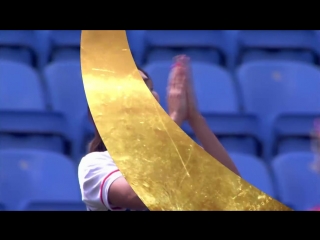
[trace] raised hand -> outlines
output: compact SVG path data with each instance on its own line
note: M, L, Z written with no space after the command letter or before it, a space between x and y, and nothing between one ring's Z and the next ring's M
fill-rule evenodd
M189 124L197 138L206 152L207 152L216 159L236 174L239 175L239 173L235 165L230 157L215 135L212 132L210 128L206 122L205 118L202 117L197 108L197 104L193 86L192 76L190 64L190 59L185 56L176 56L175 61L181 65L183 70L181 73L184 76L181 78L185 79L186 87L184 88L186 92L186 99L187 105L186 116L186 120L188 120Z
M179 125L181 125L183 121L187 119L188 114L187 101L187 89L188 83L187 76L186 72L187 70L184 64L177 59L174 64L170 73L169 78L167 93L168 111L171 118Z
M187 92L187 119L190 123L191 122L195 121L200 115L198 111L196 95L195 94L193 84L193 80L190 62L190 58L185 55L180 55L175 57L175 61L182 65L184 69L184 73L186 77L187 81L186 94Z

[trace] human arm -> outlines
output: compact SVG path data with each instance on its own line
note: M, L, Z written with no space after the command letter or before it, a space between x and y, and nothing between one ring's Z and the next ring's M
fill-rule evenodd
M193 130L193 131L200 142L205 151L206 151L213 157L226 167L235 173L235 174L240 175L238 170L230 157L227 152L213 132L211 130L206 122L206 120L199 114L197 114L192 117L189 121L190 126Z
M81 161L78 168L78 174L81 192L82 194L82 199L90 210L95 211L102 211L106 210L115 211L123 211L127 209L134 210L146 210L145 206L127 182L113 161L108 152L93 152L84 157Z
M225 166L239 176L239 173L235 165L222 145L210 128L206 122L205 118L199 113L197 106L197 102L193 87L193 82L190 64L188 56L177 56L176 61L182 66L181 71L185 75L187 87L186 86L187 96L187 119L193 131L205 150L212 156Z
M169 82L167 98L169 109L169 115L176 124L180 126L186 118L187 113L186 84L186 77L183 73L179 68L174 68L169 77ZM115 180L109 189L109 193L108 195L110 204L115 205L121 207L137 209L137 210L146 209L146 207L123 177Z
M187 79L183 69L179 64L176 64L171 70L169 77L168 83L167 94L168 109L168 113L171 118L176 124L180 126L187 117L187 89L186 91L187 83Z
M144 204L131 187L124 177L120 177L114 181L110 186L108 195L109 203L115 206L117 206L123 208L138 210L146 210L147 208Z

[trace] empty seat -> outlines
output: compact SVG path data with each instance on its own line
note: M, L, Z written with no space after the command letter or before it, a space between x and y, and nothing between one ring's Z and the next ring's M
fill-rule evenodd
M223 31L219 30L175 30L177 31L169 30L149 30L145 32L145 38L148 49L146 57L147 63L149 58L148 56L153 50L162 49L174 49L179 51L177 52L184 52L188 49L201 49L208 50L210 51L207 55L205 51L202 55L212 56L211 61L219 60L214 63L224 65L226 64L225 43L225 36ZM213 50L216 53L212 54ZM218 59L215 58L219 55Z
M238 153L230 153L230 156L233 161L238 169L242 178L247 181L251 184L267 194L272 197L275 197L275 192L274 187L272 181L271 175L267 166L263 161L263 160L251 155L244 154Z
M299 152L297 153L289 153L280 155L275 158L272 163L272 166L275 177L276 182L279 196L281 201L282 202L295 210L307 210L312 208L320 204L320 175L314 172L311 168L311 164L314 160L315 157L313 153L307 152Z
M52 30L49 35L49 39L51 47L51 52L49 61L58 61L71 60L75 60L80 62L80 52L81 34L81 30Z
M10 60L16 62L20 62L32 66L36 66L37 64L38 52L36 47L36 43L37 38L36 38L34 30L0 30L0 59L6 60Z
M309 63L313 64L315 60L314 61L314 56L312 53L308 52L288 50L273 51L255 50L251 50L244 54L242 59L242 63L260 60L282 60L297 61Z
M226 70L218 66L206 63L192 62L192 70L194 78L194 88L198 99L199 111L204 115L213 131L218 134L224 146L229 150L245 152L256 154L256 140L252 140L256 133L255 124L255 120L250 116L239 116L239 107L235 87L230 75ZM161 106L167 111L166 96L166 92L171 61L162 61L160 62L154 62L145 66L144 69L151 77L154 83L155 90L159 93ZM183 129L193 138L195 139L192 129L187 125L183 125Z
M281 117L287 116L296 119L297 115L319 115L320 111L320 71L315 67L311 65L303 63L287 61L259 61L243 64L237 71L237 77L243 102L243 107L245 112L259 116L261 124L261 133L260 137L264 139L264 143L270 151L266 154L271 154L272 140L273 133L272 128L273 124ZM312 129L312 125L310 125L310 130ZM306 137L310 136L308 132ZM293 126L292 131L295 131ZM287 127L290 125L283 125Z
M284 116L279 116L275 122L273 126L274 137L275 141L273 150L275 154L280 154L295 151L308 151L312 150L312 134L314 131L314 125L315 119L320 119L320 110L318 114L288 114Z
M30 67L26 65L9 61L0 61L0 116L1 120L0 125L0 149L11 148L30 148L43 149L64 152L64 142L67 136L63 136L64 126L62 116L52 116L55 114L46 112L46 104L40 79L37 73Z
M230 74L224 69L218 66L202 63L198 63L196 62L192 64L192 71L194 79L193 83L198 102L199 111L204 114L217 113L235 113L239 112L239 103L237 97L236 89L234 83Z
M252 58L253 56L258 57L257 53L251 53L257 50L261 50L266 53L259 56L265 58L267 56L275 58L282 59L287 58L278 51L284 51L285 53L295 57L298 60L303 61L307 60L309 62L310 60L314 63L318 61L318 55L319 51L317 35L314 30L240 30L237 35L238 46L240 49L239 61L241 62L245 59ZM246 56L247 54L252 56Z
M143 63L143 59L145 52L146 48L145 37L144 32L145 34L145 30L126 30L126 33L129 46L134 59L136 64L140 67Z
M170 68L172 64L172 61L156 61L158 62L153 62L146 65L143 68L150 76L152 79L155 91L159 94L160 100L160 104L166 111L167 109L167 104L166 100L167 90L168 79L170 71Z
M214 113L212 114L202 114L205 118L208 125L211 130L218 138L220 142L228 152L236 152L253 155L260 156L262 153L262 145L260 140L258 136L258 122L256 117L251 115L246 115L239 113L232 113L228 114L220 113ZM186 121L181 127L194 141L201 145L200 140L196 136L193 130L189 124Z
M148 54L148 62L150 63L156 61L168 61L172 60L175 56L182 54L184 54L188 56L192 59L193 62L200 62L216 64L220 62L220 56L218 52L214 50L210 49L197 49L191 48L189 49L174 50L172 49L156 49L152 51Z
M0 149L9 149L13 148L18 149L39 149L69 154L70 150L70 142L68 132L67 123L63 115L58 113L42 111L37 112L33 111L0 111L0 116L1 120L0 127Z
M20 110L46 110L46 104L40 78L38 74L35 70L28 66L20 63L2 60L0 60L0 109L3 110L19 111Z
M45 68L43 73L46 85L48 89L52 108L55 111L62 113L67 119L69 126L69 132L72 139L73 150L71 155L80 161L81 155L85 153L84 140L84 134L83 120L86 115L87 117L87 102L82 79L80 64L78 61L70 61L68 62L54 62L50 64Z
M72 161L60 154L45 151L27 150L19 150L14 149L10 150L0 150L0 195L2 200L9 210L16 210L41 209L35 204L46 206L40 210L47 210L46 208L57 210L61 209L66 210L66 206L74 203L77 207L81 201L81 197L80 190L77 178L76 168ZM67 208L73 209L71 205Z

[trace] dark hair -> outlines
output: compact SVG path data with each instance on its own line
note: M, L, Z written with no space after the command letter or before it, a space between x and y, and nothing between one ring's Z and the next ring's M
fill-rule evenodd
M107 149L104 144L100 135L96 127L95 126L93 118L90 110L88 106L88 112L90 121L94 124L95 131L94 133L94 137L90 143L89 144L89 153L94 152L102 152L107 151Z
M143 70L139 67L136 68L143 73L147 78L145 78L147 79L143 78L144 81L151 80L151 79L148 73Z
M95 128L95 132L94 137L92 140L89 144L89 153L94 152L102 152L107 151L107 149L103 142L101 137L96 127ZM137 67L137 69L141 71L147 78L148 79L143 79L144 81L151 80L150 76L143 70L141 68ZM94 124L94 122L89 106L88 108L88 113L90 121Z

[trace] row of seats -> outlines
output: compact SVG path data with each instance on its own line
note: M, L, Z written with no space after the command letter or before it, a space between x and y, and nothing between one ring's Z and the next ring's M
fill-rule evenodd
M248 62L258 60L267 60L272 59L293 60L319 64L319 47L318 43L320 38L318 32L313 30L235 30L231 31L221 30L181 30L177 31L167 30L139 30L127 31L128 40L137 64L145 64L153 61L164 60L168 60L174 56L182 53L187 54L192 57L195 61L208 62L223 66L235 66L244 62Z
M85 210L85 206L81 201L81 196L75 166L71 160L60 154L43 151L10 149L12 150L0 150L0 204L3 210ZM310 165L314 159L314 155L311 153L301 152L278 155L269 169L265 163L257 158L249 155L236 153L231 153L231 156L239 170L242 177L247 181L269 195L278 199L285 204L296 210L306 210L315 206L320 203L320 191L319 187L320 181L320 176L315 173L311 170Z
M69 60L70 59L79 61L80 57L80 48L81 30L54 30L50 31L46 30L0 30L0 59L16 61L38 68L42 68L48 63L56 60L59 61Z
M65 156L57 153L37 150L25 150L11 149L9 150L0 150L0 202L5 210L87 210L81 200L81 195L78 182L76 164Z
M34 148L57 151L69 155L78 160L86 151L86 141L91 135L93 131L87 116L87 103L81 76L80 63L74 61L66 63L59 63L48 65L41 74L28 66L23 64L2 60L0 63L0 109L1 113L0 136L0 144L1 148L21 147Z
M320 71L311 65L301 63L285 61L259 61L241 65L237 72L235 80L225 69L218 66L204 63L193 63L194 87L198 99L199 109L206 119L210 127L216 134L228 151L239 152L261 156L269 160L275 154L293 151L309 151L311 147L310 136L314 120L320 117ZM26 65L2 60L0 64L0 108L2 119L0 127L0 148L8 148L13 146L34 147L68 153L78 161L86 149L85 145L93 133L93 125L88 121L87 106L81 74L79 62L74 61L51 63L40 74ZM151 63L144 67L153 80L155 89L160 95L160 103L164 109L167 109L165 98L167 81L171 62L165 61ZM196 140L190 127L186 124L181 127Z
M234 31L224 30L127 30L128 41L135 60L138 65L143 65L154 61L165 60L169 60L174 56L181 53L188 54L194 61L207 62L227 67L231 67L244 62L248 62L257 60L276 59L301 61L319 65L319 33L314 30L235 30ZM40 68L53 61L61 61L73 59L79 60L80 56L80 44L81 30L0 30L0 59L9 59L22 62Z
M223 69L217 66L213 67L209 65L194 63L193 68L194 86L199 102L199 109L206 118L213 131L222 137L222 141L229 151L245 151L252 154L259 154L259 142L263 144L263 157L268 158L275 154L296 150L310 151L310 133L313 127L314 120L320 117L320 72L318 68L308 64L286 61L257 61L240 65L235 74L235 78ZM154 80L156 89L159 89L159 93L162 100L161 104L165 106L165 82L161 81L168 73L169 63L153 63L145 67ZM184 130L194 137L190 127L183 126ZM239 139L223 137L230 134L234 136L238 135ZM247 137L244 141L243 137Z

